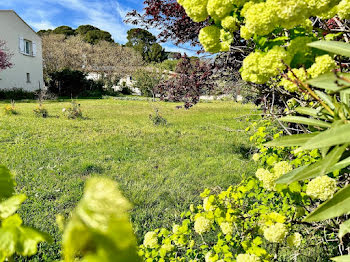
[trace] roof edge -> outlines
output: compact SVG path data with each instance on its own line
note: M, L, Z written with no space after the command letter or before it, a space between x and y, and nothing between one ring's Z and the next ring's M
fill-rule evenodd
M16 13L17 12L11 9L8 10L0 10L0 12L11 12L15 14L24 24L28 27L39 37L40 37L34 29L26 22Z

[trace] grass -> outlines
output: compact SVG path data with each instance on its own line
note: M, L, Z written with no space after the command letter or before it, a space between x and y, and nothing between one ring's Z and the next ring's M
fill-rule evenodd
M199 193L206 188L225 188L238 182L243 175L251 175L254 171L255 165L249 158L249 136L243 131L249 123L235 118L255 112L254 106L223 102L201 103L190 110L175 109L176 104L159 102L155 104L169 123L165 126L156 126L149 120L149 114L154 113L154 104L146 101L127 101L108 99L104 100L80 100L81 107L86 120L68 120L62 116L62 108L68 106L70 102L55 102L46 104L50 117L45 119L36 117L33 112L36 103L16 103L17 115L3 115L0 119L0 155L1 163L9 167L16 175L18 191L27 194L28 198L20 211L25 223L50 233L56 240L53 244L41 244L38 255L28 259L32 261L52 261L60 258L60 233L55 223L56 214L68 215L81 197L86 179L92 176L106 176L118 181L121 189L134 206L131 214L134 228L139 240L146 231L162 226L169 227L178 220L181 213L191 204L199 201ZM0 108L4 107L5 103L0 103Z

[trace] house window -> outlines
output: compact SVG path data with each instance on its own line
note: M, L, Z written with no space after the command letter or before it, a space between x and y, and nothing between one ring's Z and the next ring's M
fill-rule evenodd
M32 55L33 53L33 44L32 42L28 40L24 40L24 53L28 55Z
M27 83L31 83L30 77L30 73L26 73L26 75Z

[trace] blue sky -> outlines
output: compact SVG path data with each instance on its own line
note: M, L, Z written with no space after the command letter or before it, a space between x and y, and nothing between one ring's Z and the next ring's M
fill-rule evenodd
M119 43L125 43L127 32L133 26L123 23L126 13L134 9L142 12L143 0L28 0L0 0L0 9L13 9L31 26L36 30L47 29L52 29L61 25L67 25L75 28L84 24L90 24L111 33L115 41ZM177 47L170 43L166 43L162 46L168 51L185 52L190 55L196 54L192 52ZM151 30L152 33L157 34L157 30ZM184 47L193 50L193 47L185 46Z

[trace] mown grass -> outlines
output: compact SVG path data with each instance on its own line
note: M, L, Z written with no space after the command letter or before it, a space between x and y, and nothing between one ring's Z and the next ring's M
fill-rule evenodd
M254 171L255 165L249 158L250 145L248 135L243 131L249 123L236 118L243 115L255 113L254 106L225 102L201 103L190 110L176 109L174 103L152 103L144 101L124 101L108 99L109 100L79 100L86 120L68 120L62 116L61 109L68 106L70 102L56 102L44 104L51 116L47 119L34 117L35 103L16 103L18 115L0 116L0 155L1 163L7 166L15 173L19 192L27 194L28 198L20 211L25 223L50 233L56 240L53 244L42 244L39 249L39 254L28 260L35 261L52 261L60 258L60 234L55 222L56 214L62 214L67 216L81 197L86 179L92 176L106 176L118 181L123 194L135 205L131 214L136 234L140 240L144 232L161 226L169 227L191 203L199 202L199 193L205 188L225 188L238 182L243 175L251 175ZM149 114L154 112L155 105L168 122L167 126L156 126L149 120ZM1 110L5 103L0 103Z

